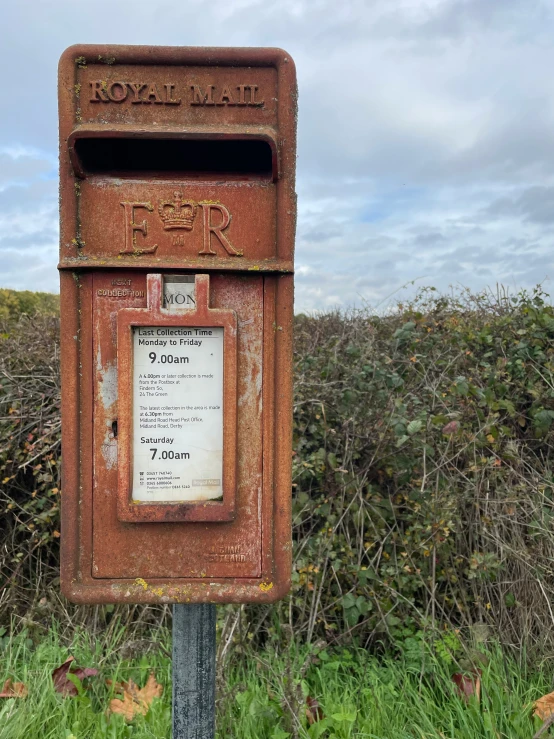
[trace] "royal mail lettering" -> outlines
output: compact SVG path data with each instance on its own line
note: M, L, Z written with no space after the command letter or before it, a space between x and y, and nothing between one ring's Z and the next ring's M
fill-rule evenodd
M112 102L121 102L126 99L128 91L126 84L123 82L112 82L107 86L106 91L109 98Z
M175 88L175 84L166 83L164 84L165 92L165 104L173 105L177 105L181 104L181 98L173 99L173 92Z
M208 85L203 93L199 85L191 85L192 92L192 96L191 105L215 105L213 96L214 85Z
M141 91L147 88L147 83L138 83L128 82L127 85L133 96L131 102L135 104L143 102L140 96ZM97 90L94 86L98 84L97 82L93 82L90 86L94 88L93 93L93 97L91 98L91 102L98 102L98 99L94 95L94 90Z
M109 82L101 80L90 81L90 95L89 102L94 103L117 103L175 105L181 105L185 96L177 92L177 84L169 82L161 85L147 82L118 80ZM187 103L192 106L240 106L263 107L265 103L258 86L254 84L225 85L219 86L211 84L203 86L196 84L190 84L189 89Z
M224 86L219 90L213 85L206 86L203 91L199 85L191 85L192 95L190 105L208 105L221 106L228 105L251 106L262 107L264 104L264 100L258 99L258 86L241 84L236 86Z

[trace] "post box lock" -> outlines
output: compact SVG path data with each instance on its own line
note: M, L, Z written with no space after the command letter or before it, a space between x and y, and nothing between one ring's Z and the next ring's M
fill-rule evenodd
M76 46L63 53L59 72L61 218L60 236L63 491L62 496L62 589L70 600L85 603L269 602L285 594L289 586L291 557L292 350L296 82L293 62L283 50L102 46Z

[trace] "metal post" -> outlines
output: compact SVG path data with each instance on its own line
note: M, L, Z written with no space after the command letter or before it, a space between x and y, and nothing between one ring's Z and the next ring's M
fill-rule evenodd
M179 604L173 606L173 666L173 700L172 704L173 726L173 739L215 739L215 667L216 645L216 606L209 604Z

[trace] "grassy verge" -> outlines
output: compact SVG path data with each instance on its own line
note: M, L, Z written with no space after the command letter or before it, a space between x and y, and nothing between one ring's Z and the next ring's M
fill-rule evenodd
M242 739L284 739L300 737L331 739L366 737L374 739L530 739L542 723L531 716L533 701L552 690L552 667L546 664L531 671L496 647L489 651L489 663L482 667L481 701L471 697L468 703L458 695L450 674L457 668L429 654L421 663L384 657L377 659L361 649L311 651L293 648L284 654L264 651L233 660L220 667L218 737ZM166 631L157 632L151 639L138 642L125 641L124 632L115 633L109 644L92 638L85 632L78 633L69 644L62 644L55 627L36 644L24 635L0 638L0 685L8 678L23 682L29 690L26 698L0 699L0 738L81 739L157 738L170 737L171 687L170 641ZM151 672L164 687L163 697L154 700L146 716L138 716L129 724L121 716L105 714L115 689L105 681L131 680L142 687ZM80 667L95 667L100 671L76 697L63 697L54 690L50 673L71 655Z

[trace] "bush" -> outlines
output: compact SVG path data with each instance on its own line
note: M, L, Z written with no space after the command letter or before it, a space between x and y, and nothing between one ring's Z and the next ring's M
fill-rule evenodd
M445 297L424 289L415 300L384 319L363 312L298 320L296 333L294 497L296 553L291 619L310 640L315 633L329 640L359 637L364 644L375 638L407 638L415 631L447 623L459 627L487 621L506 639L518 644L530 637L534 641L551 640L543 625L552 621L549 604L554 594L551 562L554 556L552 451L554 410L554 312L540 290L516 297L461 294Z
M0 532L0 605L6 616L8 605L24 611L42 597L45 583L54 581L58 575L58 557L60 480L59 318L41 315L21 315L17 320L0 322L0 506L3 522Z
M417 298L384 317L365 311L296 317L294 433L294 570L291 596L275 606L242 608L228 616L241 621L241 633L252 639L282 638L285 624L303 639L347 642L404 641L448 626L461 629L483 622L510 644L552 645L552 631L543 626L552 622L554 535L552 529L554 490L551 455L554 429L554 310L540 290L515 296L461 293L446 296L424 289ZM57 326L55 318L21 318L3 323L0 370L0 504L3 508L2 574L9 582L0 601L7 615L7 605L32 604L57 574L59 470L59 408Z
M20 315L24 314L32 316L39 314L51 316L56 316L59 312L59 295L41 292L21 291L0 288L0 319L17 319Z

